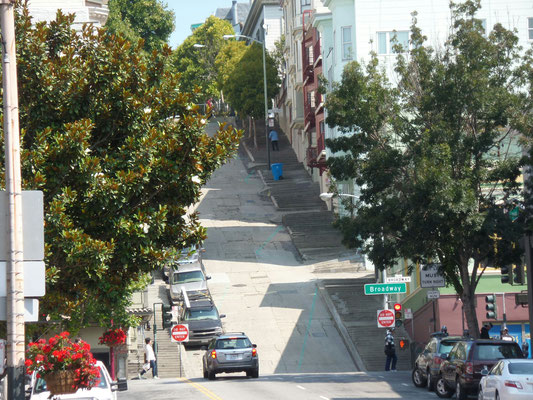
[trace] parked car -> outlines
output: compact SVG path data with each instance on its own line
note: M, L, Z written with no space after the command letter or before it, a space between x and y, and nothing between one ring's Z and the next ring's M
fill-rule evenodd
M210 340L223 333L223 329L221 319L225 317L225 314L220 314L211 297L202 292L186 292L186 298L180 309L179 318L179 323L188 324L189 332L189 341L185 344L186 346L199 345L204 345L209 344Z
M116 392L120 389L116 381L112 381L107 369L101 361L97 361L96 365L100 370L100 376L98 384L90 389L78 389L76 393L57 396L52 397L55 400L80 399L103 400L117 400L117 396ZM29 390L29 400L48 400L50 397L50 393L47 389L45 380L41 378L37 378L35 371L31 378L31 382Z
M237 333L227 333L211 340L207 348L204 347L205 353L202 360L203 366L203 374L204 378L212 380L216 378L217 373L223 373L245 372L248 377L259 378L259 363L257 350L257 346L251 342L247 336L242 332Z
M206 273L203 264L197 263L181 264L177 269L173 269L170 280L170 297L173 302L178 301L182 299L182 290L188 291L200 291L209 294L207 282L210 278Z
M415 386L420 387L427 387L428 390L433 391L439 372L441 364L454 345L459 341L464 339L464 338L457 336L434 335L427 344L423 351L420 353L415 361L414 367L412 373L412 380Z
M478 400L520 400L533 399L533 360L529 359L505 359L497 362L490 371L486 370L481 371L483 376L479 385Z
M168 283L169 283L172 272L177 269L181 266L193 264L199 264L205 274L205 268L203 264L202 253L205 252L205 249L197 245L193 245L185 248L180 251L176 258L167 262L163 269L163 280Z
M500 359L519 358L523 358L523 354L520 347L516 342L486 339L470 339L457 342L441 365L439 376L435 387L438 397L449 397L455 392L457 400L462 400L466 399L467 395L477 393L482 375L481 372L484 369L491 369Z

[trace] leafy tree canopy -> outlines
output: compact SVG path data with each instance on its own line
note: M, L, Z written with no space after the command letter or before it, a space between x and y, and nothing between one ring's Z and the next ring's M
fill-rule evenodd
M211 15L206 21L191 34L174 52L172 56L172 64L177 72L181 73L183 89L188 91L199 90L204 101L212 97L219 98L219 89L217 85L217 70L215 64L215 60L221 49L227 43L223 36L226 35L233 35L234 31L229 21L223 20Z
M237 61L234 66L231 73L223 84L223 91L227 100L235 110L244 115L248 115L254 118L260 118L264 117L264 80L262 46L254 42L251 46L248 46L245 53L236 57ZM274 97L279 93L280 85L280 80L275 61L267 52L266 59L267 95L269 99Z
M332 176L338 180L354 180L361 190L361 196L355 205L356 217L338 220L347 245L362 247L374 264L381 269L394 265L399 258L421 263L438 262L448 283L452 285L463 301L470 333L479 333L473 298L478 282L487 264L499 266L520 262L518 243L524 228L523 217L512 223L507 212L520 202L521 151L519 140L532 134L532 53L519 48L517 35L498 24L486 36L481 21L474 17L480 6L480 1L466 1L463 5L451 4L452 24L450 36L441 50L437 51L425 45L425 38L417 26L414 12L409 51L396 45L398 56L395 70L399 84L392 86L374 54L367 64L351 63L345 68L341 81L327 97L327 124L352 133L326 142L335 155L328 162Z
M168 43L169 38L174 29L174 12L166 8L168 7L159 0L110 0L108 4L109 12L106 28L113 34L120 34L135 44L141 38L145 43L145 49L150 52L155 49L160 49L163 45Z
M58 13L55 21L33 25L25 9L17 19L18 66L22 147L23 189L43 190L44 194L45 220L45 260L47 268L47 292L41 303L42 311L56 318L67 315L66 326L73 331L94 321L106 326L112 319L116 325L128 325L132 320L125 310L133 292L145 283L148 273L161 266L175 250L203 240L206 235L195 214L187 216L187 207L198 201L201 186L236 150L240 133L228 126L222 126L213 138L204 133L206 121L199 112L194 95L183 91L179 76L166 70L165 61L172 51L166 46L147 57L140 43L134 45L121 36L111 37L104 31L86 25L80 33L72 30L73 17Z

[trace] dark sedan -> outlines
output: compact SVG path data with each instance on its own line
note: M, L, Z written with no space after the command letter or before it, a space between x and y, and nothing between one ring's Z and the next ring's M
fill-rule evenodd
M417 357L412 374L412 379L415 386L420 387L427 387L428 390L433 390L439 374L440 367L442 362L455 344L462 339L462 337L456 336L449 336L439 335L435 334L428 343L422 352Z

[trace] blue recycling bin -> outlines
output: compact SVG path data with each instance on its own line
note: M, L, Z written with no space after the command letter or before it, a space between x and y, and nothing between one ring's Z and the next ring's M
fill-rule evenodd
M283 171L283 164L281 163L273 163L272 165L271 163L271 168L274 180L278 180L282 179Z

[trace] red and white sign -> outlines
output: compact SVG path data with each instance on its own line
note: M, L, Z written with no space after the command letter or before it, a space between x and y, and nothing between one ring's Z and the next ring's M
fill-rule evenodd
M379 328L383 328L394 327L395 325L395 319L394 312L391 310L386 309L384 310L377 310L377 324Z
M189 340L189 333L188 324L177 324L179 325L174 325L171 330L171 341L174 342L188 342Z

